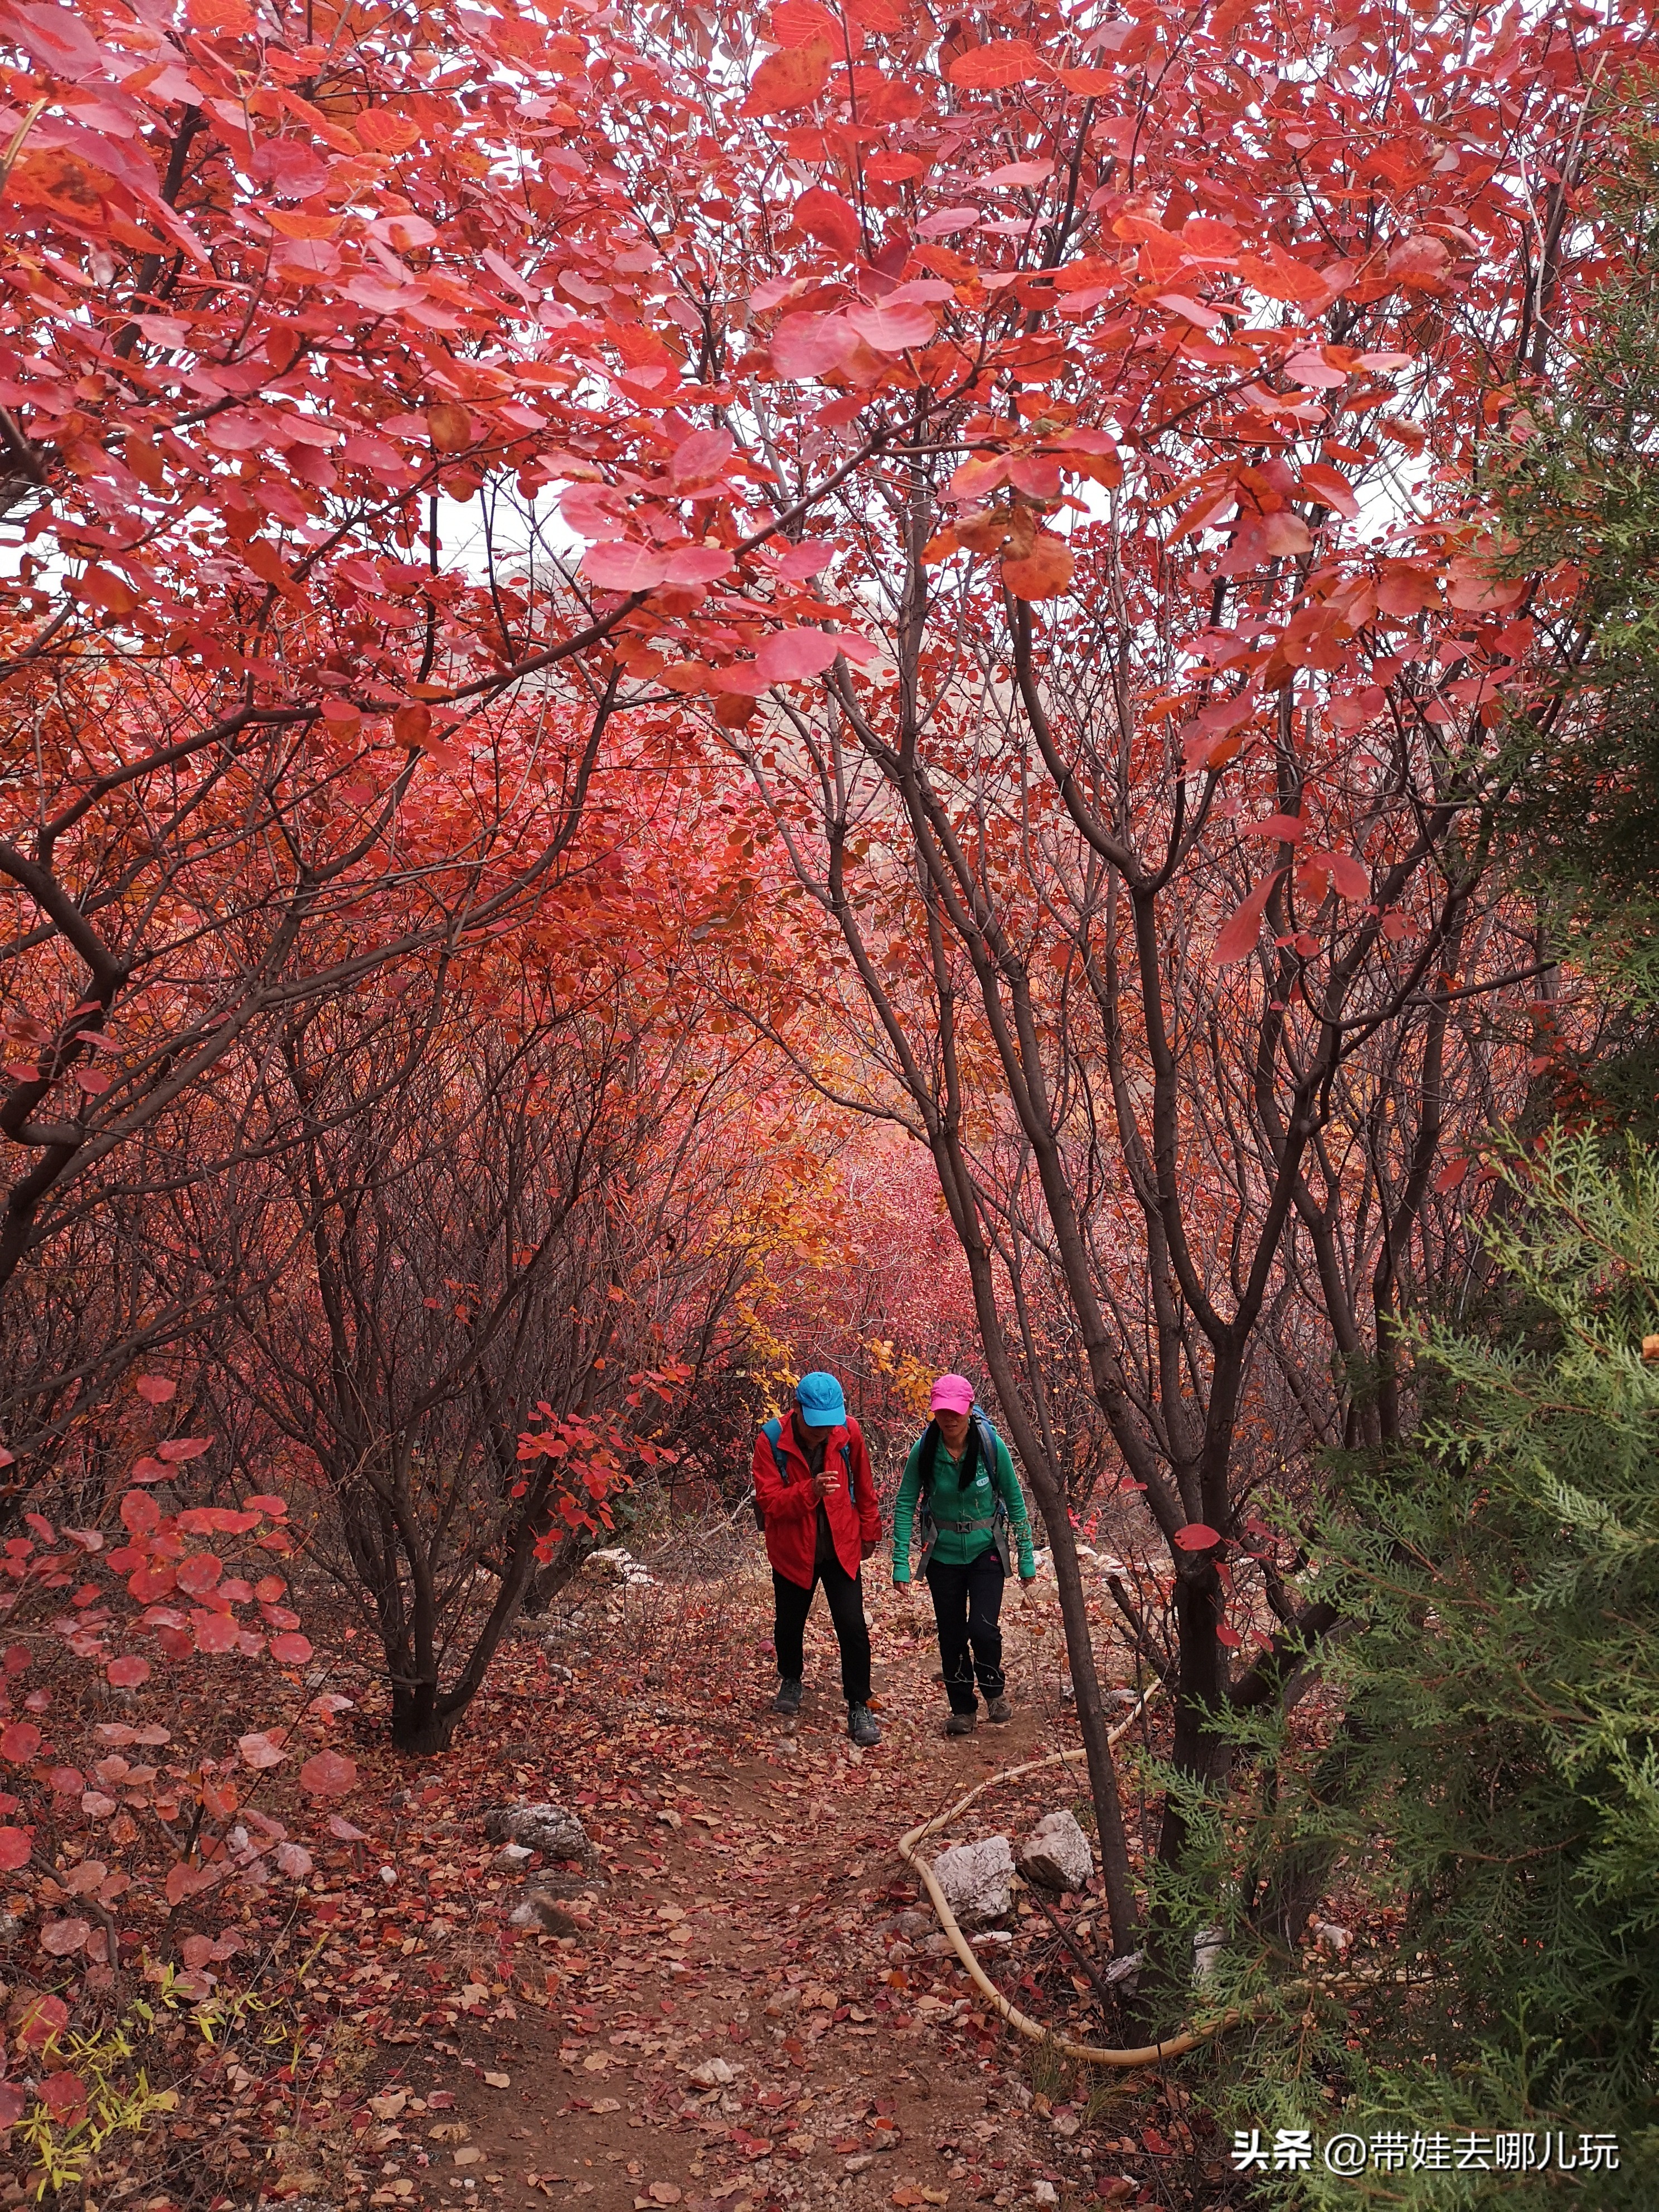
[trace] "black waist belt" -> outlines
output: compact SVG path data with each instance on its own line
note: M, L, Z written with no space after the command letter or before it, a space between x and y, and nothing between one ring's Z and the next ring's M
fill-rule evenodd
M955 1521L945 1519L936 1519L936 1526L942 1530L947 1530L956 1533L969 1533L992 1528L994 1525L994 1516L989 1518L969 1521Z

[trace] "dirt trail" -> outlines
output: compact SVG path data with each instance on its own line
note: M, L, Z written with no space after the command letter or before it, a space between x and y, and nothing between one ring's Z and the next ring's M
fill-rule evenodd
M556 1908L555 1931L509 1931L501 1923L543 1877L492 1885L483 1912L497 1930L495 1973L483 1964L459 2013L410 2016L395 2080L379 2083L355 2169L373 2205L568 2204L586 2212L760 2212L766 2205L904 2208L1039 2205L1097 2192L1111 2203L1158 2201L1114 2177L1145 2170L1142 2142L1088 2122L993 2019L954 1960L927 1947L934 1929L892 1846L897 1833L999 1769L1074 1741L1052 1674L1038 1705L1032 1640L1008 1607L1013 1723L947 1741L933 1644L885 1590L871 1597L884 1743L862 1753L847 1741L832 1642L819 1604L808 1632L807 1701L793 1733L763 1710L774 1681L758 1604L652 1667L592 1644L559 1691L498 1690L521 1727L531 1709L552 1701L544 1729L507 1748L512 1783L484 1802L556 1796L577 1807L600 1853L604 1885ZM1062 1778L1035 1798L992 1794L957 1832L1014 1832L1033 1810L1080 1800L1079 1783Z

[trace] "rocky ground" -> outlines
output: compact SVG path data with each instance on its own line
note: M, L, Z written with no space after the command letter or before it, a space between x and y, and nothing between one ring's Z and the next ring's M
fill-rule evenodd
M997 1771L1075 1742L1058 1667L1058 1620L1006 1615L1014 1721L946 1740L932 1634L886 1590L871 1592L883 1745L864 1753L848 1742L827 1618L814 1610L804 1713L792 1728L765 1711L774 1681L765 1585L745 1569L708 1583L583 1583L561 1616L511 1649L480 1701L464 1747L426 1769L386 1766L387 1824L322 1893L317 1973L335 1978L334 2027L314 2045L307 2117L267 2150L259 2195L304 2206L565 2203L588 2212L766 2212L766 2208L1221 2203L1220 2148L1188 2124L1179 2086L1144 2076L1079 2078L1002 2027L955 1959L894 1845L898 1835ZM1035 1892L1014 1877L1001 1927L981 1930L975 1948L1022 2007L1074 2033L1103 2026L1089 1977L1096 1891L1044 1894L1077 1949L1065 1950ZM1000 1834L1020 1841L1045 1813L1090 1816L1079 1770L1064 1768L988 1796L927 1846L933 1856ZM581 1838L531 1826L521 1844L501 1842L514 1812L550 1802L580 1824Z

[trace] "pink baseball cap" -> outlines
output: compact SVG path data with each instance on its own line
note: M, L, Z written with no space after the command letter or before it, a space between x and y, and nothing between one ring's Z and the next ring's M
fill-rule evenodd
M951 1372L939 1376L933 1382L930 1400L930 1412L945 1411L965 1414L971 1411L975 1400L973 1386L966 1377Z

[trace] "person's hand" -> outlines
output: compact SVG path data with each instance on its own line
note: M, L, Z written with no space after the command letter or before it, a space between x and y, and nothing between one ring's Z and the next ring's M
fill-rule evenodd
M861 1545L860 1556L862 1561L868 1561L880 1547L880 1538L877 1537L863 1541Z
M1021 1578L1021 1601L1023 1605L1030 1609L1036 1603L1035 1587L1036 1579L1035 1576Z
M906 1579L902 1581L896 1579L894 1586L896 1592L908 1606L914 1602L915 1594L915 1585L913 1580Z

